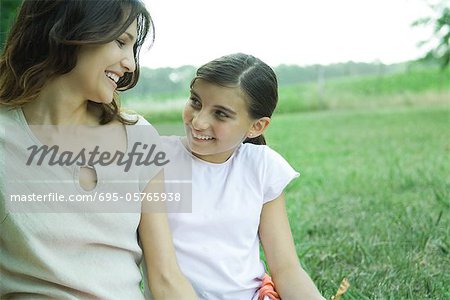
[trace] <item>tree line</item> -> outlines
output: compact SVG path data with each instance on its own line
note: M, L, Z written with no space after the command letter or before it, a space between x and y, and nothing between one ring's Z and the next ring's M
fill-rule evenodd
M386 65L378 62L372 63L348 62L328 65L312 65L308 66L288 65L283 64L273 68L277 75L280 86L294 84L302 82L312 82L341 77L370 75L381 76L386 74L404 70L408 68L408 64L404 63ZM139 98L143 95L156 95L167 94L167 98L173 98L174 95L179 95L187 92L191 81L195 75L196 67L187 65L177 68L172 68L168 67L164 68L151 69L146 67L141 67L140 78L138 84L131 90L126 92L127 98Z
M357 76L375 74L381 76L386 73L404 67L402 64L390 65L385 65L381 63L363 63L349 62L324 66L318 65L305 66L301 67L296 65L281 65L274 68L278 76L280 85L312 81L320 81L326 78L334 78L344 76ZM178 68L164 68L154 69L142 68L141 73L141 79L135 89L127 92L128 96L138 95L165 94L178 94L186 90L195 72L195 67L191 66L185 66ZM450 8L446 4L448 0L443 0L434 4L429 4L435 14L431 16L426 16L413 23L412 26L433 26L434 34L427 40L420 43L422 47L429 45L436 45L438 46L429 47L422 60L438 62L443 69L447 68L450 63L450 47L449 43L450 35ZM0 13L1 19L0 26L0 48L3 49L8 31L13 21L22 1L20 0L0 0Z

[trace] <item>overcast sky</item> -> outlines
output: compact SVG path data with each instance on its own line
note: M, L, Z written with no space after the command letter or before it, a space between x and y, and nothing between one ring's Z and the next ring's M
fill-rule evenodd
M245 52L257 56L273 67L283 63L303 65L324 64L352 61L361 62L373 62L378 60L386 64L418 58L425 51L417 48L417 43L429 35L431 29L411 28L411 23L418 18L428 15L431 11L424 0L220 0L144 0L153 18L156 29L156 41L149 51L143 49L141 55L141 65L153 68L170 66L175 67L188 64L198 66L216 57L235 52Z

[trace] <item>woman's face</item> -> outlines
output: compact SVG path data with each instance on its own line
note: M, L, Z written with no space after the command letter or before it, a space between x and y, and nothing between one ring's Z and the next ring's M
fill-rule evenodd
M135 20L117 39L106 44L81 46L78 56L76 67L68 74L71 84L74 88L74 93L80 93L83 100L89 100L101 103L109 103L112 101L114 92L117 87L117 83L122 76L128 72L134 72L136 68L133 47L136 41L137 31L137 21Z
M183 117L187 138L188 145L193 154L206 161L216 163L220 163L226 161L247 136L255 120L249 117L247 105L244 96L239 88L232 88L220 86L201 79L196 79L191 89L191 96L186 105L183 113Z

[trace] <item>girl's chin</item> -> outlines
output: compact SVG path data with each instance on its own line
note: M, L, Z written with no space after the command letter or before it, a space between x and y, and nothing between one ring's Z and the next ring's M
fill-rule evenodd
M210 153L204 149L204 148L200 146L200 147L195 143L191 142L193 141L188 141L188 146L191 153L197 156L198 155L202 156L203 155L210 155Z

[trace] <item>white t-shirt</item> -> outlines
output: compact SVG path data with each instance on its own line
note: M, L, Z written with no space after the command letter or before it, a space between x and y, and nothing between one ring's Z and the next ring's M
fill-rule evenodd
M142 191L148 181L162 168L148 167L146 171L133 165L128 172L124 172L124 166L96 166L98 183L94 190L86 193L81 189L78 180L79 169L76 165L51 167L45 163L40 166L25 166L24 161L29 154L26 147L39 143L28 126L21 109L11 109L0 107L0 298L29 299L144 299L140 287L141 276L139 265L142 259L142 251L138 244L137 231L140 219L140 203L132 204L128 211L121 213L111 206L93 206L94 202L86 203L86 208L105 209L111 211L103 212L82 212L78 210L71 212L65 202L55 206L62 210L50 212L55 203L37 202L31 211L26 210L31 203L24 203L23 212L13 212L15 204L10 202L10 195L14 193L25 195L44 195L50 192L71 195L111 193L118 185L122 185L122 190L131 193ZM137 142L153 143L157 131L141 117L137 124L126 126L127 142L128 151ZM84 207L81 203L73 208L78 209ZM44 212L36 212L41 206Z
M260 215L264 204L278 197L290 181L299 175L287 162L284 158L267 146L248 144L242 144L226 162L218 164L202 161L191 154L182 143L180 137L162 137L162 143L171 161L165 168L166 192L180 193L182 205L177 213L173 208L169 208L169 219L179 264L183 272L188 278L201 299L213 300L218 299L227 300L252 299L257 296L257 292L266 269L260 259L258 230L260 222ZM192 212L189 214L189 199L192 188ZM192 175L192 183L187 180L186 174Z

